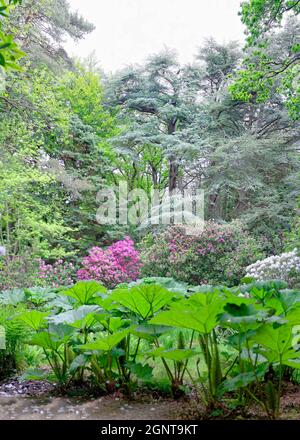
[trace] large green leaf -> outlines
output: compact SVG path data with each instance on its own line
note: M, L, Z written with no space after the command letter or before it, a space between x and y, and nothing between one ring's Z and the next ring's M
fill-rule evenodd
M31 310L33 311L28 311L18 315L18 319L19 319L36 331L45 326L46 322L46 318L48 315L48 313L42 312L35 310Z
M127 289L116 289L112 294L112 299L121 305L134 313L143 319L146 319L151 317L158 311L166 305L171 303L172 299L178 295L178 294L169 291L161 286L155 285L140 285Z
M289 323L291 325L300 325L300 305L298 304L296 304L290 311L289 310L285 316L285 318Z
M249 283L243 284L239 287L242 293L247 293L245 292L252 293L256 296L257 294L257 298L263 298L265 297L267 292L268 292L272 294L288 287L288 285L285 281L281 280L275 280L277 279L272 280L260 281L256 280L254 281Z
M41 347L45 349L48 349L56 352L63 343L64 342L61 340L54 340L48 332L42 332L35 335L34 335L28 343L31 345L36 345Z
M226 301L227 304L234 304L238 306L240 306L244 304L247 305L256 304L256 300L252 298L248 298L244 296L237 296L237 295L232 293L232 291L226 290L222 295Z
M270 325L262 325L252 337L254 341L263 346L280 354L284 353L288 349L289 349L291 344L292 338L292 330L290 326L284 325L279 326L274 328L274 326Z
M300 307L300 291L298 290L286 289L280 291L276 297L281 304L282 304L283 310L285 314L292 310L292 309L296 307ZM299 319L299 323L300 325L300 321Z
M102 337L99 338L93 342L88 343L80 346L79 348L86 351L111 351L119 342L125 338L129 331L129 329L126 329L126 330Z
M109 312L116 309L116 305L112 298L112 295L110 294L102 294L101 297L99 296L94 297L93 299L93 303L98 305L105 310Z
M266 370L266 366L264 366L264 369L259 370L254 373L253 371L238 374L232 378L226 380L221 383L218 388L218 393L221 395L229 391L235 391L241 388L243 388L256 381L256 380L264 375Z
M250 329L254 329L260 326L262 319L268 319L268 314L267 310L262 310L262 308L253 303L253 300L244 298L236 298L233 303L233 298L229 299L224 307L224 313L220 317L220 321L224 326L228 326L234 328L232 329L239 330L245 332Z
M26 298L25 294L23 289L13 289L11 290L5 290L0 293L0 304L7 305L16 305L22 302L25 302Z
M201 284L203 285L199 285L191 287L189 289L190 292L199 293L214 293L218 292L225 287L221 285L219 286L215 286L207 284Z
M147 364L144 365L140 363L130 362L126 362L126 366L130 371L133 374L139 379L146 381L150 381L152 378L153 367Z
M189 300L181 301L175 305L168 311L162 311L150 321L150 323L176 327L179 328L186 328L194 330L201 333L207 334L211 332L214 327L219 323L219 315L223 309L225 303L217 293L200 293L192 296Z
M99 306L95 305L83 305L79 307L79 308L61 313L60 314L48 317L48 322L57 324L61 323L72 324L82 320L88 316L88 315L92 315L92 319L93 318L93 314L100 311L101 310Z
M94 319L98 322L107 330L111 333L113 333L117 332L120 328L130 324L131 320L126 320L120 317L113 317L106 313L102 313L104 314L98 314L94 315Z
M74 373L77 369L85 366L88 361L90 357L84 354L80 354L74 358L69 368L71 373Z
M175 280L173 278L167 277L148 277L140 279L136 281L129 283L127 287L132 287L138 285L144 284L155 285L159 285L173 292L184 294L188 291L188 284L184 282Z
M173 329L174 328L165 326L150 324L147 322L145 322L131 329L131 333L140 338L149 340L153 340L153 339L158 337L173 330Z
M67 311L73 309L76 304L76 300L73 298L69 296L57 295L55 298L47 303L47 308L52 311L55 309Z
M94 281L81 281L78 282L68 290L61 292L63 294L71 297L75 299L80 305L84 305L93 304L93 299L96 298L97 294L104 293L106 292L106 288L98 282Z
M270 363L278 363L285 364L291 359L300 358L300 352L295 351L292 345L293 334L291 326L286 324L281 326L275 325L265 324L259 328L255 334L251 337L253 341L259 344L258 353L265 357Z
M53 288L34 287L29 289L24 289L24 292L28 300L38 305L55 299L57 295L57 293L53 291Z
M75 329L70 325L69 325L61 323L57 324L50 324L48 328L48 332L51 336L52 339L56 341L60 341L64 343L68 341L73 335L75 331Z
M266 307L273 310L278 315L282 314L284 316L290 313L296 317L296 314L292 314L294 310L300 307L300 292L297 290L285 289L278 292L273 296L265 302ZM300 319L298 319L298 324L300 324Z
M298 360L288 359L290 360L285 360L284 364L287 366L288 366L295 369L300 369L300 355Z

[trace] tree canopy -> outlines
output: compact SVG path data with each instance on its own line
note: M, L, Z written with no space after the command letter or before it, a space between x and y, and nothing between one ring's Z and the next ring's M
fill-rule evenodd
M107 244L127 232L138 238L144 232L135 230L129 225L101 225L96 221L98 191L125 181L129 190L142 189L150 196L154 188L164 192L201 188L205 190L205 219L221 222L241 221L246 229L261 240L268 253L283 249L286 234L297 222L299 126L296 113L295 89L289 89L288 77L295 84L293 76L298 63L291 64L279 74L274 74L289 58L298 56L294 49L299 33L298 2L279 2L276 11L272 2L243 2L241 19L248 27L247 45L243 50L236 42L220 43L208 37L199 48L192 63L181 65L175 51L168 49L148 57L143 64L129 66L108 76L97 68L93 59L81 60L70 58L63 48L64 36L81 39L93 29L93 25L71 11L66 1L46 0L23 0L22 4L11 5L10 15L1 21L2 32L14 34L14 40L27 55L17 60L20 71L8 69L1 80L0 105L0 214L0 243L13 255L28 253L51 260L62 257L75 258L97 242Z
M26 54L22 51L14 40L13 35L10 33L5 31L4 21L8 18L12 8L16 5L20 5L22 2L22 0L1 0L0 3L0 64L5 70L10 69L19 70L20 68L16 62Z
M300 33L299 22L296 18L300 11L300 2L296 0L278 0L274 1L264 0L250 0L241 4L241 15L242 21L246 26L248 33L247 42L248 52L242 67L237 73L236 81L231 87L232 94L235 99L264 101L269 99L272 88L277 88L285 97L285 104L289 112L290 117L295 120L300 118ZM285 38L280 40L278 34L283 36L284 32L280 31L283 24L285 28Z

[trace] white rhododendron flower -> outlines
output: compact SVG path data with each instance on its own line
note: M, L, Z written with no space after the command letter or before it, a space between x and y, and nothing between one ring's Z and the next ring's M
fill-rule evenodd
M289 281L291 274L296 275L294 274L300 273L300 258L297 254L297 249L292 250L294 251L283 253L277 256L271 256L263 260L259 260L253 264L249 265L246 269L247 273L246 276L254 278L261 281L265 280L274 279L279 279Z

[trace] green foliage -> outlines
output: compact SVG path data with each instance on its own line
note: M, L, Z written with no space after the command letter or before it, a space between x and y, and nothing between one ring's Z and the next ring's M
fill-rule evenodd
M22 0L1 0L0 3L0 66L6 70L12 70L16 71L21 69L20 65L18 64L18 60L24 56L25 54L14 40L13 35L10 34L3 31L3 20L8 18L11 8L16 5L20 5L22 2Z
M164 358L165 359L169 359L175 361L184 361L189 358L198 354L194 351L190 349L165 349L162 347L160 347L148 353L152 356Z
M0 186L1 190L0 205L1 216L0 225L1 243L6 246L8 255L23 254L31 253L35 256L50 257L59 257L66 254L64 244L71 241L69 235L72 229L64 225L62 213L58 209L56 189L54 178L42 168L41 149L45 148L48 142L52 142L49 138L50 133L47 129L48 124L56 123L51 135L57 135L57 142L66 139L68 116L56 97L53 89L49 89L53 79L45 69L32 71L31 80L22 82L15 99L28 100L33 107L30 118L27 118L17 110L12 113L8 123L5 117L5 108L0 119L1 131L1 142L0 146L1 154L0 170L1 180ZM39 100L43 89L45 100ZM35 117L35 125L30 119Z
M32 329L36 331L45 326L45 319L47 315L47 313L41 312L37 310L33 310L31 311L27 311L18 316L19 319Z
M162 312L151 320L151 323L182 328L188 328L195 331L206 334L209 334L217 324L218 320L218 316L223 309L223 305L221 301L218 301L218 294L204 294L198 293L193 295L188 299L175 304L169 311Z
M8 255L29 253L45 259L65 258L77 253L76 240L82 236L82 254L103 235L104 229L95 222L91 222L91 216L96 215L97 209L96 195L102 184L108 161L105 157L106 139L114 130L112 119L99 101L103 94L99 76L86 71L78 65L78 70L59 78L45 68L33 69L29 66L31 73L29 79L26 73L22 74L20 86L10 98L6 92L0 103L3 111L0 120L1 133L0 140L1 159L0 164L1 188L0 207L0 236L1 244L6 246ZM90 110L82 108L81 96L94 105L93 110L98 116L92 123ZM6 82L8 87L13 78L9 77ZM27 108L22 109L23 102L28 102Z
M285 233L285 246L288 251L292 251L294 248L299 249L300 247L300 219L297 215L294 219L290 229ZM299 199L298 197L297 205L299 206Z
M114 185L125 179L129 189L143 188L149 196L153 189L196 188L201 184L206 192L205 207L208 219L229 222L237 218L244 222L249 232L262 240L267 253L280 251L283 246L283 231L288 228L294 215L294 202L298 192L296 177L299 167L295 143L298 126L289 120L283 106L287 101L274 82L274 87L268 83L262 87L262 93L270 96L270 104L235 101L230 98L227 88L238 67L241 55L237 43L220 44L210 38L204 42L191 66L180 66L173 52L167 51L148 58L144 65L128 68L108 78L100 74L93 60L71 62L61 45L63 37L81 38L93 29L81 16L70 11L66 2L24 0L22 6L13 10L6 24L22 43L28 56L22 64L23 72L8 73L3 79L0 100L0 244L5 246L9 257L30 255L51 262L58 258L77 259L93 246L108 246L113 238L121 238L129 227L125 225L99 225L96 220L98 190ZM288 29L273 35L265 63L273 55L282 60L298 32L298 24L294 21ZM3 287L29 287L35 283L29 280L20 285L16 271L16 283L3 283ZM249 48L249 59L255 58L254 67L260 63L260 53L252 54ZM294 69L286 77L284 87L288 88L294 77ZM134 230L138 239L144 232ZM293 44L293 53L297 56L297 45Z
M270 253L281 252L287 230L296 222L290 241L298 242L295 202L298 195L299 71L299 24L296 17L288 17L284 28L278 29L287 15L299 15L299 1L248 0L241 4L242 21L249 30L243 64L237 43L220 44L210 38L204 42L192 65L181 66L172 51L166 51L148 58L144 65L129 67L106 78L91 61L73 62L62 47L66 35L76 40L91 32L93 26L76 13L72 13L66 0L22 0L0 0L0 68L6 74L1 77L0 106L0 250L0 281L0 322L6 333L7 347L0 350L0 375L10 374L31 359L33 368L46 362L60 385L65 388L74 383L86 382L102 391L113 392L119 388L128 393L141 381L153 383L160 364L176 398L191 384L209 411L230 403L259 403L271 419L279 416L284 368L299 369L300 292L277 280L243 280L244 284L237 286L249 264ZM205 212L208 220L203 234L185 234L182 227L153 231L140 242L146 278L118 286L111 292L95 281L81 282L59 288L60 280L54 260L77 260L92 246L109 246L113 237L121 238L128 226L99 225L96 220L98 190L117 184L124 179L130 189L144 189L149 196L153 189L165 190L202 188L206 191ZM39 258L44 260L44 272L51 269L51 287L38 277ZM43 378L43 372L31 370L27 377ZM134 233L137 238L144 234L140 229Z
M229 139L217 145L211 153L211 160L213 164L207 171L205 187L208 200L214 201L208 207L210 216L216 219L223 219L230 221L239 218L243 225L251 235L258 239L267 253L275 254L281 252L284 245L284 235L297 202L298 188L299 159L296 151L292 148L286 138L277 133L264 138L255 138L246 134Z
M117 332L111 335L101 338L98 339L93 342L88 343L79 347L85 351L95 351L108 352L112 351L112 349L122 341L128 333L128 330L122 330L124 331Z
M95 305L82 305L78 307L78 308L66 311L53 316L49 317L48 321L55 324L67 324L74 325L76 328L78 323L79 328L86 325L93 321L94 317L92 313L99 311L99 306Z
M76 283L73 287L67 290L62 292L62 294L69 296L75 299L79 305L83 305L88 304L92 304L97 294L106 293L106 288L102 285L95 281L81 281Z
M178 182L180 174L180 162L186 151L194 148L185 129L193 120L197 106L195 98L197 93L197 82L193 80L188 68L181 69L174 52L167 50L149 58L144 66L124 69L112 78L108 85L108 98L111 105L117 105L121 107L121 111L118 116L123 123L124 129L113 141L113 146L117 145L116 152L121 154L121 160L117 158L117 166L125 169L125 174L129 176L130 189L138 185L148 190L152 187L161 189L167 187L171 191L178 187ZM126 159L125 168L123 159L124 155ZM195 136L194 143L199 140ZM141 126L140 120L145 121Z
M4 348L1 343L0 354L0 379L4 379L18 371L25 365L24 352L24 348L27 336L28 336L28 331L21 321L12 318L17 314L24 310L23 304L17 307L8 304L4 305L1 302L0 309L0 328L4 330L2 334L3 340L5 344Z
M0 290L8 290L14 288L23 288L30 287L36 284L38 275L38 269L39 265L37 260L28 255L21 255L23 256L0 257Z
M250 33L248 40L249 44L253 44L261 35L266 33L275 25L280 24L284 16L287 12L291 12L297 15L300 11L299 1L293 0L254 0L244 1L241 6L241 11L242 21L247 27Z
M187 288L185 293L174 293L156 284L138 282L133 287L117 288L108 294L96 282L81 282L69 289L71 310L63 311L56 307L41 306L48 312L38 310L24 311L15 315L11 321L15 325L23 324L36 333L28 339L28 344L40 347L61 386L66 387L74 380L89 380L95 386L104 391L111 392L120 387L130 393L136 381L153 382L156 365L152 366L150 360L160 358L175 398L183 393L185 384L191 381L203 403L210 409L217 408L230 391L231 398L260 404L270 418L279 417L284 368L300 369L300 354L298 349L300 317L300 292L286 289L286 283L274 280L257 282L246 279L247 283L237 287L199 286L195 288ZM65 298L68 291L62 290L56 294ZM275 377L270 381L271 373Z
M233 97L242 101L257 100L257 102L263 102L270 99L270 95L272 87L276 87L286 96L286 106L292 119L297 120L300 114L299 65L299 45L295 39L289 39L287 48L283 45L281 52L281 57L278 56L278 50L273 51L273 42L275 37L278 42L278 36L275 32L276 27L280 26L283 19L288 13L297 16L300 10L298 1L291 1L252 0L242 3L241 8L242 21L247 27L249 34L247 41L249 47L253 48L252 52L245 60L245 68L239 71L234 85L230 87ZM295 24L297 27L297 21L291 19L287 21L286 30L290 32Z
M22 0L22 7L17 7L12 10L8 20L4 24L4 31L8 33L13 33L17 41L21 41L21 49L26 51L27 56L37 64L47 64L54 70L58 71L67 66L70 67L72 63L63 46L66 37L78 41L93 30L95 27L76 12L71 12L70 7L66 0L42 0L37 2L33 0ZM16 4L18 0L12 0Z
M24 290L20 289L14 289L10 290L5 290L1 292L0 297L0 304L3 305L16 305L25 301L26 296L25 295Z
M153 317L155 313L171 301L176 295L158 285L141 285L127 289L116 289L111 296L112 300L115 301L132 312L143 320Z

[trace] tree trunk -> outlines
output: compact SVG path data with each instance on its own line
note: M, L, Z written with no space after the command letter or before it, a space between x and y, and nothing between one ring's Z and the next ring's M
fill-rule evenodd
M179 168L177 162L176 164L176 160L175 156L170 156L169 161L169 167L168 186L169 192L171 192L177 188L177 184L178 170Z
M179 168L175 155L171 154L169 157L169 167L168 186L169 192L171 192L177 188L177 180ZM168 124L168 134L171 135L175 133L176 129L177 118L175 116Z

